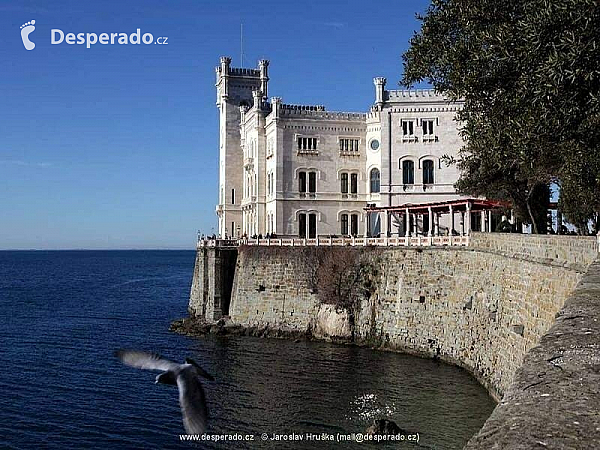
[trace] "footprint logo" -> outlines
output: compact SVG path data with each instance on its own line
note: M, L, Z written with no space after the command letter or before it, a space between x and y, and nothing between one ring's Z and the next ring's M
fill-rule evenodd
M36 44L29 40L29 36L35 29L35 20L31 20L31 21L26 23L21 26L21 35L24 47L28 50L33 50Z

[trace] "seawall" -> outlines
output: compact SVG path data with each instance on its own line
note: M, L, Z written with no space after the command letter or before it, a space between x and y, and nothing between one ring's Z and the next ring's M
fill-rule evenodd
M195 317L201 317L208 321L215 321L228 314L231 297L233 280L236 269L237 249L229 247L218 247L216 248L201 248L197 249L188 309L190 316Z
M355 318L354 339L382 347L441 359L461 366L472 372L500 403L481 431L470 442L466 448L533 448L539 433L551 434L543 414L550 415L557 405L568 405L565 391L554 383L565 383L576 392L590 394L580 399L582 410L592 411L600 398L598 390L598 352L600 341L597 328L598 292L589 286L600 286L600 269L593 262L598 256L598 244L595 238L475 233L469 248L386 248L374 251L368 256L378 268L376 288L360 305ZM321 305L314 287L315 252L328 252L328 248L299 248L247 247L238 251L228 313L234 322L247 326L262 326L291 331L308 331L322 338L350 338L351 330L347 316L328 305ZM592 379L595 384L586 388L574 378L562 381L554 377L561 369L543 360L549 353L557 353L547 358L554 363L570 346L574 346L566 363L573 365L572 374L585 365L585 379ZM582 351L577 345L580 322L590 324L581 329L597 331L586 336L590 341ZM567 310L580 303L573 298L581 297L581 285L585 285L586 310L576 314ZM585 430L599 435L597 408L595 416L588 416ZM556 395L539 397L538 387L550 383ZM586 444L581 447L564 440L552 448L592 448ZM360 248L348 248L348 252L366 252ZM564 327L551 339L554 328ZM502 446L494 447L494 442L506 442ZM596 360L588 354L594 348ZM560 319L574 314L576 319Z

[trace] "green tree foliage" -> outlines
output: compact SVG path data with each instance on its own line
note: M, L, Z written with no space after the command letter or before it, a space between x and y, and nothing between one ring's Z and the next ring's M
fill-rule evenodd
M421 16L422 28L412 39L410 49L403 55L404 70L403 84L408 86L426 80L454 100L464 99L464 107L458 117L466 143L457 160L461 175L456 187L462 193L512 201L519 219L532 224L535 232L542 231L545 221L543 212L546 200L542 194L551 182L559 183L561 191L560 208L569 220L580 225L595 217L600 209L600 3L595 0L434 0L425 15Z

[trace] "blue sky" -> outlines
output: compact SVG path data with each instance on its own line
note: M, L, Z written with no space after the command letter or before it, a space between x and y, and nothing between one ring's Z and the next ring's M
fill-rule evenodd
M163 0L82 2L70 0L38 1L2 1L0 7L0 249L37 249L194 248L196 230L211 234L216 225L218 135L214 69L221 54L233 57L233 66L240 67L240 23L244 30L244 67L254 67L259 58L270 58L270 95L282 96L286 103L324 104L328 110L367 111L373 100L373 76L385 76L393 90L402 74L401 55L419 24L414 14L425 10L429 1L382 1L374 3L336 1L212 2L192 0L167 2ZM133 33L138 29L155 37L166 36L168 45L85 45L51 44L51 29L60 29L65 33ZM36 29L29 35L36 48L28 52L21 41L21 25L34 19Z

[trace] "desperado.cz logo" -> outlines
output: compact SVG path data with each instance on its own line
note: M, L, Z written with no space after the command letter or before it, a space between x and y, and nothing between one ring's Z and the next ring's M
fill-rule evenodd
M30 34L35 30L35 20L31 20L31 21L21 25L21 35L23 44L26 50L33 50L36 44L29 39Z
M99 35L95 33L66 33L60 29L51 29L51 44L54 45L65 43L69 45L81 45L85 44L88 49L93 45L97 44L106 45L122 45L151 44L168 45L168 37L159 37L155 39L152 33L146 33L142 34L139 27L134 33L100 33ZM21 35L24 47L28 50L33 50L36 46L29 38L30 34L36 29L35 25L36 21L32 20L21 26Z
M65 34L61 29L51 29L51 44L56 45L64 42L71 45L77 44L79 45L86 44L87 49L97 43L102 45L127 44L153 44L167 45L168 37L159 37L155 40L152 33L144 33L142 36L140 28L137 28L136 32L130 34L124 33L102 33L98 35L95 33L69 33Z

